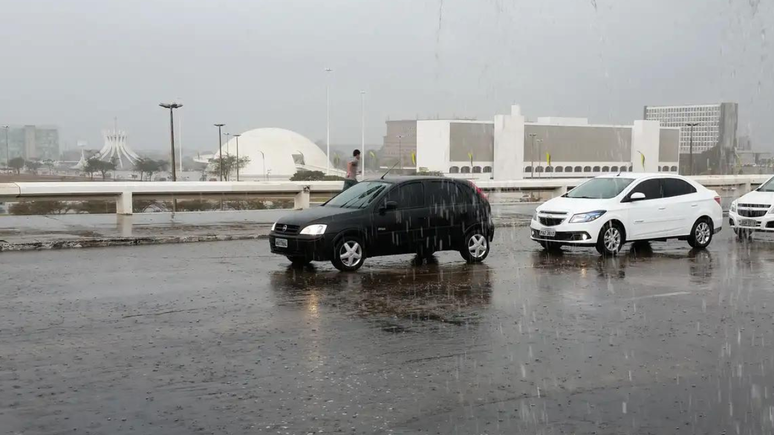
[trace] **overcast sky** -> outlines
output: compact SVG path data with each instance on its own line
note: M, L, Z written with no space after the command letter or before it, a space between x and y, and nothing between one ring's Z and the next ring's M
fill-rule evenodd
M594 123L627 123L642 117L643 104L694 104L733 100L740 104L740 134L750 132L757 146L774 150L774 52L770 40L774 35L774 2L767 0L161 0L0 0L3 19L0 28L0 124L58 124L63 142L73 146L78 139L87 140L91 148L102 147L100 130L112 126L114 116L129 133L131 146L139 150L163 150L168 144L168 115L157 103L173 101L183 102L181 134L185 149L213 150L218 142L214 122L224 122L231 133L262 127L280 127L294 130L314 140L325 138L325 67L331 67L332 143L360 142L360 90L367 91L367 142L381 144L385 119L461 116L488 119L518 103L527 117L550 116L588 117Z

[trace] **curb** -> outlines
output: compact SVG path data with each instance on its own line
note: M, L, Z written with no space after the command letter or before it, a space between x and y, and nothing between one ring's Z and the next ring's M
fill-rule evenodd
M12 252L87 248L104 247L136 246L209 242L247 240L255 240L268 239L268 234L246 234L244 235L212 235L190 236L156 236L134 237L112 237L76 239L49 241L37 241L13 243L0 241L0 252ZM528 226L529 218L525 219L516 219L506 222L496 222L494 227L499 228Z

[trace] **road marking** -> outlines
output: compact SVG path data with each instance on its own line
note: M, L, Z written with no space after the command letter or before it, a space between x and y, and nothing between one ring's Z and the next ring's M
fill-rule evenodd
M666 297L676 296L687 295L692 294L689 292L674 292L672 293L668 293L652 295L642 296L626 299L629 300L636 300L653 298Z

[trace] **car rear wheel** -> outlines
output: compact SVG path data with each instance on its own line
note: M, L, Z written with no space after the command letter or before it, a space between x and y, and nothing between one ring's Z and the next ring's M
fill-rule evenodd
M714 232L712 222L706 218L700 218L694 224L687 241L690 246L695 249L704 249L709 245L712 240Z
M310 264L311 260L305 257L287 256L288 260L292 263L293 266L298 267L302 267Z
M460 251L463 258L469 263L479 263L484 261L488 256L490 249L489 239L485 233L479 229L468 231L464 239L464 245Z
M366 258L363 242L361 238L353 235L346 235L337 242L334 249L332 263L335 268L341 271L349 272L358 270L363 264Z
M604 256L616 256L625 242L624 232L621 225L613 222L609 222L604 225L600 231L596 247L597 251Z

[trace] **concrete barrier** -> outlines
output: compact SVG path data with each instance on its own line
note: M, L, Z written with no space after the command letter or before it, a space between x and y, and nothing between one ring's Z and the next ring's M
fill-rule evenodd
M241 199L252 197L292 198L296 209L309 208L311 194L327 194L334 195L340 192L344 183L340 181L288 182L84 182L0 183L0 202L17 202L23 200L68 200L72 201L102 199L116 201L117 214L132 215L132 202L134 198L151 199ZM533 179L502 181L475 181L476 185L487 193L528 192L550 192L555 196L561 195L589 179L563 179L541 178ZM748 192L768 179L770 175L731 175L729 176L698 176L692 178L709 188Z

